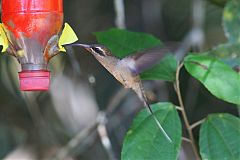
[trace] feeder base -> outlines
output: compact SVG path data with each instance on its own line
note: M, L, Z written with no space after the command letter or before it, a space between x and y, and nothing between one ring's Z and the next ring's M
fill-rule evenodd
M21 72L19 72L20 88L21 91L47 91L49 89L50 81L50 72L46 70L25 70Z

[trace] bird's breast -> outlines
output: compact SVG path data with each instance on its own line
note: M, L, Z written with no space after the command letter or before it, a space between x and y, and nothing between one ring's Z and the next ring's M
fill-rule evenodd
M139 81L140 80L138 75L133 75L131 71L128 66L121 64L123 63L118 63L115 68L115 70L113 74L118 81L123 84L125 88L133 88L133 87L137 81L138 83Z
M134 88L135 84L139 82L140 80L139 76L137 75L133 75L131 70L127 64L128 64L127 61L121 60L119 60L115 58L109 57L108 59L104 59L104 62L102 59L98 59L101 64L112 74L115 78L116 79L126 88Z

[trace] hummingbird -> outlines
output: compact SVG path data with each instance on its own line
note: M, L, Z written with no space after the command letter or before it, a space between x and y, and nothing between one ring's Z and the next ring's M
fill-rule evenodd
M171 139L163 128L156 116L154 114L147 100L147 99L139 74L145 70L150 68L155 64L167 53L171 52L171 48L169 47L163 47L159 49L151 49L147 51L143 51L136 54L133 54L124 58L120 59L120 58L114 56L111 52L106 46L99 44L80 44L74 43L76 44L70 44L70 46L77 46L82 47L92 54L101 64L101 65L109 71L125 88L129 88L133 90L137 94L139 98L152 116L153 118L160 130L164 135L169 142L173 142L172 141Z

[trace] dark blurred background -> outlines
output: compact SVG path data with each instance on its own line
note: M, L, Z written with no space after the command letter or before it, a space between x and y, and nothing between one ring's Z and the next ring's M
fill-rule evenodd
M0 159L21 159L25 160L36 159L49 159L56 158L90 160L120 159L121 147L124 136L130 125L133 118L142 107L141 103L133 92L123 88L91 55L80 49L68 47L66 53L59 54L51 60L50 67L52 74L51 88L49 92L32 92L24 93L19 91L18 77L19 65L15 59L5 54L0 54ZM180 42L189 33L193 26L193 0L124 0L125 18L124 26L130 31L146 32L152 34L164 42L173 41ZM116 23L116 13L117 7L114 7L115 0L64 0L64 21L69 23L78 35L80 43L97 43L92 32L103 31L113 27L125 27ZM214 112L225 112L237 114L236 107L215 98L195 80L182 69L181 76L181 86L183 97L190 123L195 122ZM204 22L201 28L204 32L204 41L200 50L204 51L219 44L227 42L221 24L224 0L204 1ZM168 101L178 105L177 98L171 83L160 81L145 81L144 86L151 102ZM187 146L182 148L180 159L191 159L191 149ZM103 122L101 126L94 126L96 118ZM107 117L98 112L108 110ZM194 130L194 134L197 140L199 128Z

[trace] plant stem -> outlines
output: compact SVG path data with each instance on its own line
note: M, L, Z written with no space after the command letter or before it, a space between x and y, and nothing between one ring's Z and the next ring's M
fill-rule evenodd
M201 124L205 121L205 119L201 119L203 120L200 120L194 123L190 126L191 131L192 130L196 127Z
M81 131L75 136L63 147L58 150L57 153L54 154L51 159L54 160L61 160L66 159L67 156L69 156L70 152L75 148L82 142L86 139L86 137L90 135L90 133L96 129L98 125L98 121L96 119L96 121Z
M180 110L182 114L184 122L188 132L189 136L189 138L190 138L194 153L197 159L200 160L200 159L198 151L194 138L191 127L189 123L185 109L182 98L180 88L180 83L179 79L180 69L182 68L183 64L182 62L178 67L176 73L176 81L174 85L175 85L174 87L177 94L178 99L180 106L181 110Z
M180 111L182 111L182 108L178 106L176 106L176 109Z
M193 142L189 139L184 137L182 137L182 140L187 142L191 143Z

